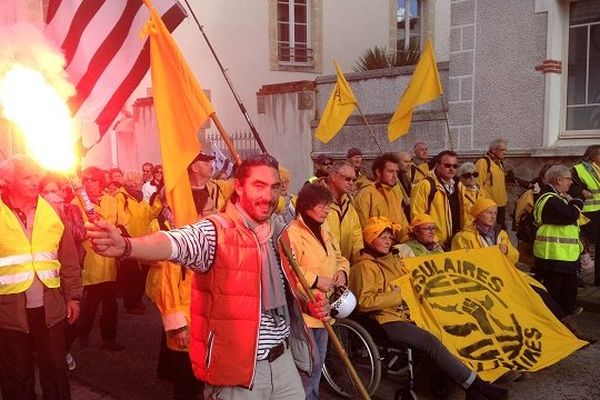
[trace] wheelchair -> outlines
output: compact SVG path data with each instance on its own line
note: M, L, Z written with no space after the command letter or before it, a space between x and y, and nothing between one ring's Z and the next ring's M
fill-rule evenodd
M363 383L369 395L373 395L378 389L382 376L395 377L402 381L401 388L395 391L394 400L418 400L414 390L414 374L412 349L406 347L400 348L389 343L385 333L379 324L373 319L367 316L358 316L352 315L350 319L336 319L333 329L338 337L347 354ZM353 382L333 344L329 341L326 358L322 370L322 374L331 389L343 398L354 399L361 398Z

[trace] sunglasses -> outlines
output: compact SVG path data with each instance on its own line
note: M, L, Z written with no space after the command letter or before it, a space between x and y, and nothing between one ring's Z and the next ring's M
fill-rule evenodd
M332 165L332 162L330 161L326 161L322 163L319 165L328 166Z
M446 168L450 169L451 168L455 169L459 168L459 164L455 164L443 163L442 165Z
M479 174L478 172L475 172L471 173L465 173L460 176L465 179L478 178Z
M357 178L355 178L343 175L339 173L336 173L336 174L344 179L344 181L348 182L348 183L352 182L352 183L357 181Z
M143 169L143 173L148 173L153 172L149 169Z

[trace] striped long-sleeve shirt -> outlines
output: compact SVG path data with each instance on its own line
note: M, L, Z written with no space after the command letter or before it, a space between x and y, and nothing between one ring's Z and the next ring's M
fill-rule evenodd
M195 272L204 273L212 268L216 257L217 238L215 225L210 220L201 220L196 223L166 232L161 232L169 238L171 243L171 260L184 265ZM259 333L257 360L266 359L270 349L276 346L290 335L290 327L284 317L275 319L271 312L263 311L261 315ZM284 285L284 277L280 266L280 276Z

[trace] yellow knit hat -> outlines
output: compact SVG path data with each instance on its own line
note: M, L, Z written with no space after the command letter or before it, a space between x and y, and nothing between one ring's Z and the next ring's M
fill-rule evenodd
M486 198L481 197L477 200L470 210L470 214L475 218L480 214L487 209L497 207L497 205L493 200Z
M386 229L390 229L394 235L401 230L401 225L391 222L388 218L384 217L371 217L363 230L363 238L366 244L370 244L382 234Z

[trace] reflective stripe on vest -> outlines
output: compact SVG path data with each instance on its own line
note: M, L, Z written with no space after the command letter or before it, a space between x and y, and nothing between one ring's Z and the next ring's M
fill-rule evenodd
M38 252L40 253L15 255L11 256L0 257L0 267L3 267L35 262L40 261L46 261L57 260L57 253L53 252Z
M595 172L591 172L583 163L578 163L574 168L577 172L577 174L582 181L585 185L586 189L592 193L592 197L584 200L584 206L582 210L584 212L592 212L600 210L600 183L595 175Z
M538 226L533 246L533 250L534 256L541 259L563 261L575 261L579 258L581 250L579 236L579 228L578 223L569 225L544 224L541 217L543 208L551 197L557 197L566 204L567 201L554 193L546 193L538 199L535 205L534 212L535 219Z

